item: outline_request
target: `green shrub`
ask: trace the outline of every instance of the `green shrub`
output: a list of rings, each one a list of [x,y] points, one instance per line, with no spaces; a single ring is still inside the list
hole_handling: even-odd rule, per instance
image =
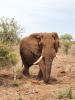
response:
[[[13,52],[12,53],[12,49],[7,47],[4,47],[4,46],[0,48],[0,67],[4,67],[8,66],[8,67],[12,65],[16,65],[18,60],[18,59],[17,55],[15,51]]]
[[[70,88],[68,89],[67,89],[59,91],[58,95],[58,99],[66,99],[64,98],[68,99],[72,99],[73,98],[72,95],[72,89]]]
[[[72,39],[73,39],[71,35],[72,34],[63,34],[65,35],[61,35],[61,38],[62,44],[64,47],[64,51],[67,56],[68,53],[70,52],[68,52],[71,47],[72,43]]]
[[[11,84],[15,87],[17,87],[21,84],[17,81],[19,80],[17,80],[13,81],[13,84]]]
[[[69,50],[71,47],[71,42],[65,41],[63,43],[64,47],[64,51],[66,54],[67,55]]]
[[[8,49],[6,48],[0,48],[0,57],[4,57],[7,58],[7,56],[9,53]]]
[[[16,53],[12,52],[8,52],[10,53],[7,55],[7,57],[12,64],[15,65],[16,65],[18,59]]]

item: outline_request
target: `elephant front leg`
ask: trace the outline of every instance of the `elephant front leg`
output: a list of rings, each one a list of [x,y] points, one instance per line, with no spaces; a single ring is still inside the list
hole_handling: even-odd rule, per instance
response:
[[[43,79],[43,75],[41,70],[40,68],[37,78],[39,80]]]
[[[44,81],[46,84],[46,68],[45,63],[43,58],[39,63],[40,71],[39,72],[39,76],[41,74]]]
[[[44,59],[40,61],[39,66],[41,70],[43,77],[44,82],[47,83],[49,82],[51,72],[52,60],[53,59],[49,60],[51,59]]]

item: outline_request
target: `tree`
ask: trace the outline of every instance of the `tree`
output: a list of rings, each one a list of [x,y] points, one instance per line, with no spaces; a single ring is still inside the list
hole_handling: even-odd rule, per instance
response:
[[[61,36],[61,40],[62,39],[66,41],[70,41],[74,38],[71,37],[73,36],[69,34],[65,34]]]
[[[15,46],[13,46],[17,44],[19,39],[18,35],[22,32],[23,29],[21,27],[14,18],[9,19],[9,18],[2,17],[1,19],[0,17],[0,62],[1,64],[3,60],[4,64],[4,66],[6,66],[5,62],[7,62],[7,61],[11,63],[12,65],[16,65],[17,61],[16,57],[17,59],[17,53],[15,52],[16,50],[15,51]]]
[[[14,18],[9,19],[9,18],[2,17],[1,19],[0,17],[0,40],[5,43],[14,43],[18,41],[19,37],[18,36],[22,31],[23,30],[19,24],[18,25],[17,20],[16,22]]]
[[[71,48],[71,40],[73,39],[71,35],[69,34],[65,34],[61,36],[61,39],[63,43],[64,47],[64,51],[66,54],[67,56],[70,46]]]

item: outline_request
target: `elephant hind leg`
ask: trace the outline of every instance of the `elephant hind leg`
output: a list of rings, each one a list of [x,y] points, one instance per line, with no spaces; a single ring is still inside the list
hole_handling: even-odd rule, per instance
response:
[[[29,76],[29,67],[28,66],[24,64],[23,75],[28,76]]]
[[[22,61],[22,67],[24,64],[23,75],[28,76],[29,76],[29,66],[26,64],[24,56],[22,53],[23,52],[20,52]]]

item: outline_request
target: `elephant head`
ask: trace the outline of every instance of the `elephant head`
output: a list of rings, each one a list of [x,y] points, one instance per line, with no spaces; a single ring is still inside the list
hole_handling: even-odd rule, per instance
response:
[[[37,39],[38,41],[39,47],[41,50],[42,51],[41,54],[40,58],[35,62],[33,63],[36,64],[45,56],[46,58],[46,56],[49,57],[47,56],[54,57],[55,57],[59,47],[59,38],[57,33],[55,32],[51,32],[53,33],[35,33],[31,35],[33,37]]]
[[[41,49],[41,55],[39,59],[35,62],[34,63],[34,64],[41,63],[42,60],[44,63],[43,65],[45,66],[43,69],[44,72],[43,77],[44,81],[47,83],[49,79],[51,71],[51,67],[54,56],[55,57],[59,47],[59,38],[56,32],[51,32],[53,33],[44,33],[36,34],[32,34],[32,36],[38,40],[38,44],[40,49]]]

